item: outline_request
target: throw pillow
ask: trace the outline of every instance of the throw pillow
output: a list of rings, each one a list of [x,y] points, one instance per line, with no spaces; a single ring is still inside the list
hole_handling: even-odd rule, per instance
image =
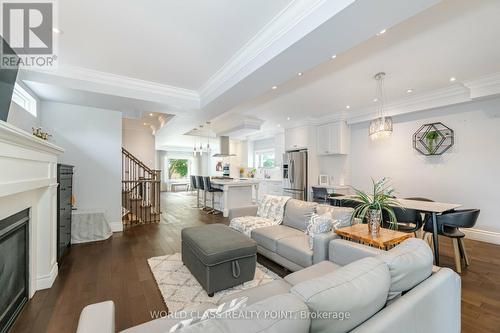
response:
[[[181,321],[172,327],[169,331],[170,333],[175,332],[180,332],[184,328],[194,325],[200,322],[214,318],[222,317],[226,314],[233,312],[245,307],[249,297],[241,297],[233,299],[229,302],[223,303],[216,308],[209,309],[205,311],[201,317],[196,317]]]
[[[338,224],[338,221],[332,221],[331,214],[328,213],[321,215],[314,213],[311,218],[307,227],[306,232],[309,236],[309,246],[312,251],[313,245],[314,235],[323,233],[330,232],[336,223]]]

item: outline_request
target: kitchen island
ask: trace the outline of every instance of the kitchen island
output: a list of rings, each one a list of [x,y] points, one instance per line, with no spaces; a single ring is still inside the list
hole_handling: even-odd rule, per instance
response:
[[[223,192],[220,199],[220,209],[223,213],[223,217],[228,217],[230,209],[245,207],[255,205],[258,198],[258,188],[260,181],[255,179],[211,179],[212,187],[221,189]],[[256,195],[255,202],[253,196],[254,192]]]

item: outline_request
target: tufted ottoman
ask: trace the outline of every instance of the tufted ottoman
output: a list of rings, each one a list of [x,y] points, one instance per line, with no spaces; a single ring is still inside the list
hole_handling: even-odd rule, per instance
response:
[[[182,260],[184,264],[206,291],[210,298],[216,292],[230,288],[248,281],[253,280],[255,274],[256,264],[256,255],[257,247],[256,242],[239,232],[225,225],[219,224],[207,225],[185,228],[181,231],[182,247]]]

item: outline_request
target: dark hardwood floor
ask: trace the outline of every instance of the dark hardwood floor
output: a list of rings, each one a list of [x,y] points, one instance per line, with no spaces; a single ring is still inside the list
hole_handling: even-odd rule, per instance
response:
[[[57,279],[51,289],[38,291],[25,307],[13,327],[12,333],[29,332],[54,332],[63,333],[76,331],[79,315],[85,305],[112,299],[116,306],[116,326],[118,331],[151,320],[150,311],[166,309],[146,260],[151,257],[180,251],[180,231],[183,227],[208,223],[228,223],[227,219],[220,216],[207,215],[193,208],[196,198],[182,193],[163,194],[162,205],[164,212],[160,224],[137,226],[116,234],[106,241],[77,245],[72,246],[61,267]],[[500,333],[500,246],[466,240],[466,246],[471,259],[471,266],[462,273],[462,332],[478,333],[483,332]],[[443,266],[453,267],[453,262],[451,242],[446,239],[440,239]],[[283,274],[282,270],[271,264],[272,268]],[[260,258],[261,263],[270,264],[267,260]]]

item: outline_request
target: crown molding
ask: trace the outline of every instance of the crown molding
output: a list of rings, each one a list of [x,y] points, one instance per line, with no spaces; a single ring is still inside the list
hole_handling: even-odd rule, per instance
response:
[[[342,0],[331,2],[324,0],[294,0],[279,13],[239,50],[213,75],[203,84],[199,91],[203,107],[215,99],[237,83],[298,40],[332,17],[332,13],[338,13],[356,0]],[[295,36],[291,35],[295,29]],[[326,10],[323,5],[328,5]]]
[[[182,88],[158,83],[105,72],[73,66],[60,66],[55,70],[50,70],[32,69],[28,70],[23,73],[23,80],[31,80],[35,75],[35,81],[43,82],[47,80],[52,83],[57,83],[63,86],[71,86],[68,81],[84,81],[86,86],[77,85],[83,89],[98,92],[102,92],[101,86],[110,87],[117,95],[121,95],[118,90],[123,90],[132,91],[143,96],[161,96],[161,98],[171,100],[172,104],[185,105],[194,108],[200,108],[200,97],[197,91]],[[158,98],[151,98],[151,100],[158,100]]]
[[[473,80],[467,80],[462,83],[470,90],[470,95],[472,99],[487,97],[500,94],[500,73],[492,73],[494,74],[489,74],[478,78]]]

